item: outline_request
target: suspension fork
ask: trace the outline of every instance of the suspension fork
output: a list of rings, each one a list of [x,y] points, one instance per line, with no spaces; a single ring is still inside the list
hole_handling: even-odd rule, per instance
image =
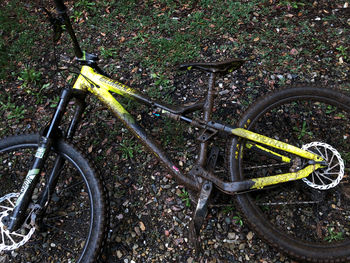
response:
[[[72,88],[65,88],[61,93],[59,102],[55,112],[51,120],[44,130],[41,133],[39,140],[38,147],[35,154],[33,164],[31,168],[28,172],[21,188],[20,193],[16,202],[14,210],[6,217],[3,218],[3,222],[10,232],[15,231],[20,228],[26,218],[26,212],[28,208],[34,190],[40,178],[39,174],[44,165],[46,161],[52,145],[55,143],[55,139],[59,137],[59,131],[58,127],[66,110],[68,103],[72,97]],[[54,166],[55,170],[60,170],[62,166],[60,167]]]
[[[62,155],[58,155],[55,160],[51,173],[48,177],[46,185],[38,200],[38,203],[41,208],[45,208],[47,203],[50,202],[51,194],[56,186],[59,178],[60,173],[64,165],[65,160]],[[76,131],[76,129],[81,119],[83,113],[86,107],[85,97],[87,93],[80,90],[73,90],[72,95],[76,100],[76,104],[74,114],[66,133],[64,136],[65,139],[69,141],[72,139]],[[44,209],[39,212],[43,213]]]

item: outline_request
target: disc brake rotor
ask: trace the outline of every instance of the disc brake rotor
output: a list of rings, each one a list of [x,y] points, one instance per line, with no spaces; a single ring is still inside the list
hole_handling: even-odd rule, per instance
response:
[[[344,162],[341,156],[337,150],[328,144],[320,142],[313,142],[302,146],[302,149],[309,151],[321,156],[328,164],[325,168],[318,169],[313,172],[306,178],[301,179],[308,185],[313,188],[321,190],[326,190],[334,187],[339,184],[344,175]]]
[[[14,209],[17,198],[19,195],[19,193],[10,193],[0,198],[0,232],[1,230],[0,239],[0,251],[9,250],[13,250],[25,244],[31,237],[35,230],[35,226],[30,226],[30,228],[25,228],[23,227],[17,230],[18,231],[9,232],[6,227],[2,222],[2,220],[5,216],[9,215],[12,210]]]

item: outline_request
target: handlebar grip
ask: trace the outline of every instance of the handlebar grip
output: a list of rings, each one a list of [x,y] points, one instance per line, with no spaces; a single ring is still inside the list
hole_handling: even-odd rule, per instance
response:
[[[63,1],[64,0],[54,0],[57,10],[59,13],[63,13],[66,12],[66,7]]]

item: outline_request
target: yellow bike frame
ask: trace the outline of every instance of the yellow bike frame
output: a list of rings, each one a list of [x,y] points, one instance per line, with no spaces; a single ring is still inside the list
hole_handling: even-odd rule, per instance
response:
[[[142,94],[123,84],[95,72],[93,68],[89,66],[82,66],[81,71],[72,89],[74,89],[91,92],[101,101],[120,119],[121,119],[131,132],[161,160],[165,166],[170,169],[180,181],[185,184],[197,188],[196,183],[183,174],[170,160],[166,155],[149,137],[129,113],[114,97],[111,93],[115,93],[129,98],[138,100],[142,103],[152,106],[155,106],[150,99]],[[259,189],[269,185],[302,179],[308,176],[314,171],[323,167],[322,163],[324,159],[318,155],[280,141],[258,134],[242,128],[234,128],[210,121],[204,125],[215,130],[220,130],[248,140],[252,142],[259,143],[254,145],[266,153],[271,154],[279,158],[284,162],[291,163],[292,161],[289,157],[279,154],[262,146],[263,145],[280,150],[291,153],[302,158],[311,160],[307,166],[296,172],[282,174],[261,178],[257,178],[246,180],[242,187],[238,187],[239,190],[246,190],[248,184],[250,189]],[[203,127],[200,123],[189,119],[169,111],[166,107],[162,108],[160,104],[155,104],[161,108],[161,112],[178,120],[181,119],[187,121],[191,124],[199,127]],[[236,182],[227,183],[223,182],[216,178],[214,182],[227,193],[227,187],[236,188],[231,185]],[[210,180],[214,178],[210,173],[205,173],[200,175]],[[253,144],[248,142],[247,147],[252,147]]]

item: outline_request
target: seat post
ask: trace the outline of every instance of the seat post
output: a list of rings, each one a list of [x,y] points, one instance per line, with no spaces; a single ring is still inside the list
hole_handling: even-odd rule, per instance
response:
[[[205,122],[209,122],[211,120],[214,101],[215,95],[215,90],[214,88],[216,73],[212,72],[211,71],[208,86],[208,90],[206,99],[205,103],[203,107],[203,119]],[[206,164],[207,154],[207,148],[208,142],[201,142],[200,145],[200,149],[199,156],[197,161],[198,165],[203,166]]]

